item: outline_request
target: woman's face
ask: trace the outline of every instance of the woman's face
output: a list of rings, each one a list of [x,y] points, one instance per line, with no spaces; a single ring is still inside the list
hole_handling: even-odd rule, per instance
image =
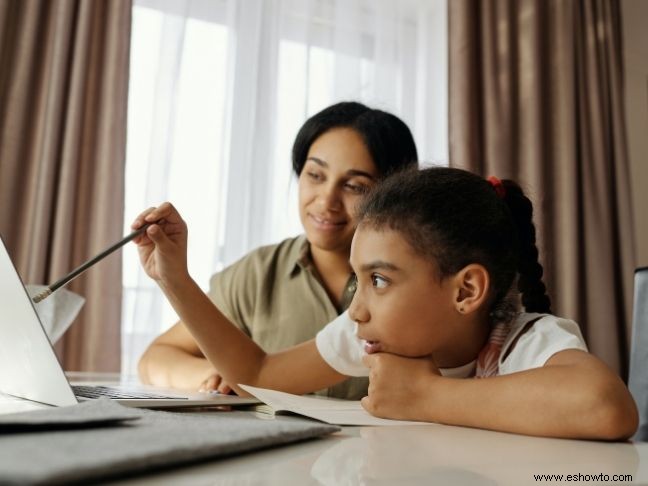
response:
[[[355,130],[348,128],[335,128],[327,131],[318,137],[310,147],[305,164],[299,177],[299,202],[300,218],[308,240],[313,247],[321,250],[348,253],[356,226],[356,207],[362,195],[377,182],[378,173],[371,156],[361,137]]]

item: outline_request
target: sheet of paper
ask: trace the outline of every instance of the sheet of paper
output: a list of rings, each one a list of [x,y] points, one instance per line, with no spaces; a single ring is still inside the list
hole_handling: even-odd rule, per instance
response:
[[[69,327],[72,323],[83,306],[85,299],[79,295],[65,289],[59,289],[48,297],[40,302],[33,305],[52,344],[56,343]],[[27,293],[32,297],[44,291],[47,287],[43,285],[26,285]]]
[[[359,401],[352,401],[322,397],[306,396],[300,396],[278,391],[244,385],[239,385],[246,391],[271,407],[275,412],[286,411],[302,415],[332,424],[340,425],[382,426],[405,425],[432,425],[425,422],[404,421],[384,419],[372,416],[364,409]]]

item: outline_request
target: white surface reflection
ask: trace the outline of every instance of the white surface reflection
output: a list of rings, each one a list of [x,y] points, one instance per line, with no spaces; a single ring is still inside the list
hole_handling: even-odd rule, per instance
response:
[[[310,475],[322,485],[330,485],[416,484],[458,484],[462,485],[507,484],[515,485],[534,483],[534,475],[551,474],[576,475],[596,475],[611,482],[614,475],[632,475],[636,482],[639,463],[638,447],[646,447],[627,443],[610,443],[538,438],[463,428],[432,425],[430,427],[360,428],[360,437],[343,440],[322,453],[312,466]]]

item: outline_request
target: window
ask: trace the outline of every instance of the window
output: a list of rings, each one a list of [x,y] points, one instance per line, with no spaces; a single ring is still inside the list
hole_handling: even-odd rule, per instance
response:
[[[296,181],[291,173],[290,155],[294,137],[306,117],[339,100],[354,99],[399,115],[412,128],[423,161],[447,161],[445,37],[445,1],[374,2],[362,0],[323,0],[271,2],[238,2],[234,0],[136,0],[133,10],[126,179],[125,233],[134,217],[145,208],[170,199],[178,208],[189,226],[189,266],[193,279],[207,291],[209,276],[257,246],[276,242],[301,231],[297,208]],[[123,372],[134,373],[139,356],[152,339],[178,319],[155,285],[141,270],[134,244],[124,250],[123,353]]]

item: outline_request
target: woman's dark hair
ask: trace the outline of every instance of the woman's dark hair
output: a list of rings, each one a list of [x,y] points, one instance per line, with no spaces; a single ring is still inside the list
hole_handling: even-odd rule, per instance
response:
[[[381,176],[386,176],[402,168],[415,165],[418,159],[416,147],[411,132],[405,123],[395,115],[379,110],[370,108],[360,103],[354,102],[341,102],[328,107],[309,118],[300,129],[294,143],[292,153],[292,162],[295,173],[299,176],[305,164],[308,152],[313,142],[326,131],[335,128],[350,128],[356,131],[362,138]]]
[[[442,278],[455,274],[468,264],[477,263],[483,265],[489,273],[492,287],[491,318],[495,320],[510,319],[512,315],[507,296],[516,277],[523,304],[527,312],[550,313],[550,302],[542,279],[543,269],[539,262],[535,228],[532,221],[532,203],[514,181],[504,180],[505,195],[500,198],[489,181],[467,171],[451,168],[434,167],[429,169],[403,171],[393,175],[374,187],[364,200],[359,209],[360,227],[389,228],[401,233],[415,251],[427,258],[432,258],[437,264]]]

